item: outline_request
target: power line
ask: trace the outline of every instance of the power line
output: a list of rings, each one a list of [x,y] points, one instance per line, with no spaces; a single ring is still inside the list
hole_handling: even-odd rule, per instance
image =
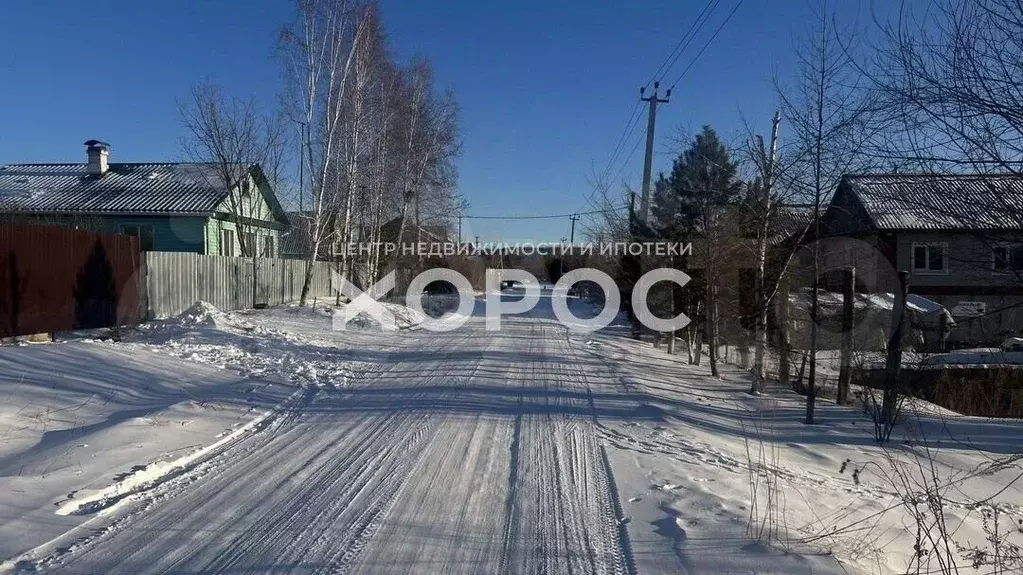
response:
[[[708,0],[704,7],[691,24],[689,28],[657,69],[651,79],[646,84],[644,88],[657,81],[660,76],[672,68],[706,23],[722,0]],[[614,147],[611,155],[604,169],[600,172],[596,185],[600,186],[602,182],[606,181],[620,155],[624,150],[623,145],[628,141],[639,122],[641,115],[637,113],[642,105],[638,101],[630,113],[625,126]],[[739,2],[708,42],[704,46],[678,79],[672,85],[672,89],[691,67],[736,11],[742,0]],[[614,177],[618,178],[638,147],[640,139]],[[588,194],[580,209],[588,205],[593,205],[593,199],[598,190],[595,189]]]
[[[684,51],[695,38],[698,31],[702,28],[721,0],[709,0],[702,10],[698,15],[689,28],[678,42],[675,47],[664,60],[651,79],[646,83],[644,87],[648,87],[655,81],[663,79],[662,74],[667,73],[680,57]]]
[[[735,6],[699,51],[696,56],[682,72],[678,78],[672,83],[672,90],[677,84],[695,64],[713,41],[727,24],[734,15],[743,2],[743,0],[739,0]]]
[[[629,206],[619,206],[606,209],[584,212],[577,212],[561,214],[543,215],[513,215],[509,216],[487,215],[465,215],[461,217],[465,219],[488,220],[524,220],[547,219],[570,218],[574,216],[590,215],[600,213],[605,213],[609,211],[619,211],[627,208]]]
[[[657,80],[659,76],[671,69],[695,37],[697,32],[703,27],[721,0],[708,0],[704,7],[678,42],[674,48],[667,56],[644,87],[645,88]],[[639,122],[641,115],[637,113],[642,105],[638,101],[630,113],[624,128],[617,141],[606,165],[599,175],[597,184],[606,181],[620,155],[624,150],[623,145],[628,141]],[[581,206],[592,205],[594,196],[597,190],[592,190]],[[616,179],[628,161],[622,167],[615,175]]]
[[[594,205],[593,200],[602,182],[606,180],[607,176],[613,168],[615,161],[622,150],[622,145],[633,133],[640,117],[636,112],[640,109],[640,102],[637,102],[632,111],[624,129],[618,140],[610,158],[607,164],[597,177],[595,184],[595,189],[591,190],[582,204],[579,209],[581,210],[588,205]]]
[[[664,60],[655,72],[652,78],[643,87],[647,88],[652,83],[658,80],[661,75],[671,69],[691,42],[696,37],[696,33],[702,28],[721,0],[709,0],[673,49]],[[637,114],[641,102],[637,102],[630,114],[625,127],[616,144],[606,167],[601,173],[601,180],[605,179],[612,168],[619,154],[622,150],[622,146],[632,134],[642,115]],[[592,195],[587,200],[587,204],[592,199]]]
[[[636,102],[624,129],[617,142],[607,166],[601,173],[600,178],[605,178],[615,160],[621,151],[622,146],[626,140],[630,137],[636,126],[641,115],[637,114],[641,106],[640,102]]]
[[[635,143],[629,154],[619,168],[618,172],[616,173],[615,178],[618,178],[624,170],[625,168],[634,156],[644,139],[642,134],[639,135],[641,136],[637,138]]]

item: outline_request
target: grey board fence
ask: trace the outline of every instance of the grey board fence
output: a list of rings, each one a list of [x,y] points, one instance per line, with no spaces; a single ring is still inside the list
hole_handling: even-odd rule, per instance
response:
[[[280,305],[300,300],[306,262],[302,260],[257,258],[254,265],[252,258],[205,255],[173,252],[145,252],[146,280],[146,319],[174,316],[184,311],[200,300],[207,302],[222,310],[248,309],[260,305]],[[327,262],[315,262],[309,297],[323,299],[333,295],[331,264]]]

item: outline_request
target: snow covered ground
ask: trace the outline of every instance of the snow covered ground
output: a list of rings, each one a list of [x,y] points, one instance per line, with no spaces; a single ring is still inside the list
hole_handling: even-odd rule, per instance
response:
[[[749,386],[748,375],[735,367],[725,366],[720,380],[709,380],[706,367],[687,366],[663,354],[650,354],[645,343],[604,337],[592,339],[591,346],[631,389],[644,396],[655,418],[600,423],[630,523],[630,533],[640,572],[745,573],[820,573],[824,572],[915,573],[916,520],[909,511],[914,501],[925,504],[927,489],[943,496],[947,531],[960,546],[986,546],[983,515],[998,504],[1009,542],[1023,544],[1023,488],[1019,455],[1023,450],[1023,421],[963,417],[923,402],[910,402],[886,449],[873,441],[873,421],[860,409],[818,402],[816,426],[803,425],[804,398],[778,388],[759,398],[745,393]],[[674,555],[664,553],[664,538],[675,538]],[[923,572],[943,572],[925,556]],[[920,545],[934,555],[933,543],[923,540]],[[958,551],[960,567],[971,565]]]
[[[0,348],[0,515],[0,556],[13,557],[82,523],[82,517],[55,515],[59,506],[82,499],[153,465],[194,452],[253,419],[287,397],[295,388],[269,379],[244,376],[213,367],[188,363],[162,353],[116,345],[77,341],[58,344]]]
[[[1019,462],[991,465],[1023,449],[1023,422],[967,418],[915,403],[885,450],[874,444],[872,422],[859,410],[820,403],[817,426],[803,426],[801,398],[779,388],[759,397],[746,395],[747,374],[725,365],[721,379],[626,335],[619,327],[595,335],[573,334],[554,321],[548,291],[535,311],[504,320],[502,332],[485,332],[482,297],[466,326],[444,334],[415,329],[416,314],[394,305],[404,330],[383,332],[370,325],[335,332],[330,308],[284,308],[224,314],[200,304],[182,316],[128,332],[122,342],[83,341],[0,348],[0,520],[0,572],[121,573],[435,573],[899,573],[913,568],[916,522],[910,514],[917,462],[933,469],[946,504],[945,521],[963,545],[985,545],[983,514],[998,506],[1005,527],[1023,518]]]

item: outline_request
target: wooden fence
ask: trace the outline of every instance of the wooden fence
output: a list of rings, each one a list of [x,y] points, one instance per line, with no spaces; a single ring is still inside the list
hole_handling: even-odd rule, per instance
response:
[[[303,260],[272,259],[258,258],[253,262],[252,258],[203,255],[173,252],[145,252],[146,276],[146,319],[168,317],[181,313],[201,299],[223,310],[247,309],[260,305],[274,306],[299,301],[307,262]],[[309,297],[322,299],[334,295],[334,289],[330,262],[316,262]]]
[[[918,397],[965,415],[999,418],[1023,418],[1023,366],[1007,365],[955,365],[924,368],[904,368],[900,370],[898,389],[902,393]],[[854,369],[852,373],[853,384],[884,390],[886,372],[882,369]]]

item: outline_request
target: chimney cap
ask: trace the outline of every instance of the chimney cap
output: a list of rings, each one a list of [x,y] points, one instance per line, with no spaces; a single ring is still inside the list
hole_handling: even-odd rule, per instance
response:
[[[83,143],[90,148],[99,148],[108,149],[111,147],[109,143],[102,141],[94,139],[90,139]]]

